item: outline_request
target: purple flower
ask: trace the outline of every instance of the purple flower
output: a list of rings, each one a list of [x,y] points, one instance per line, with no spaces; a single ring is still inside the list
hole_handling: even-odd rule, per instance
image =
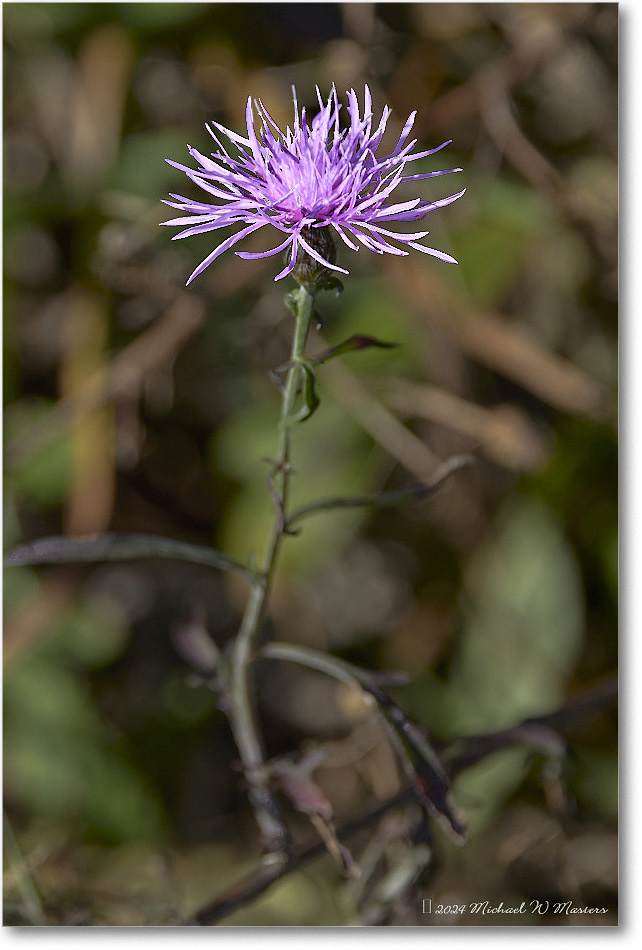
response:
[[[413,222],[424,218],[431,211],[457,200],[465,191],[431,202],[417,198],[387,203],[398,185],[462,170],[457,168],[420,174],[404,174],[407,164],[436,153],[451,142],[426,151],[412,152],[417,140],[408,141],[417,112],[410,114],[394,151],[383,157],[375,157],[392,110],[385,106],[379,125],[373,130],[372,96],[366,85],[363,118],[354,89],[348,93],[348,127],[341,129],[339,121],[340,108],[334,86],[325,105],[317,88],[320,110],[310,123],[303,107],[300,116],[295,98],[294,127],[281,131],[260,101],[254,103],[262,124],[257,132],[251,97],[246,107],[247,139],[216,123],[206,127],[219,148],[210,158],[187,146],[199,167],[195,170],[168,159],[169,163],[183,172],[217,202],[197,201],[174,194],[166,204],[186,214],[162,223],[186,228],[172,238],[177,239],[232,226],[243,226],[214,249],[191,274],[188,284],[220,255],[252,233],[269,224],[282,233],[284,240],[272,249],[260,253],[236,252],[241,258],[252,259],[268,257],[289,249],[288,262],[275,281],[292,273],[302,252],[333,271],[349,273],[335,264],[333,253],[323,257],[318,251],[333,244],[319,239],[314,229],[332,228],[347,247],[357,251],[360,244],[377,253],[407,255],[406,246],[456,264],[450,255],[417,243],[430,232],[399,233],[386,227],[389,222]],[[216,133],[221,132],[235,145],[236,155],[230,155]]]

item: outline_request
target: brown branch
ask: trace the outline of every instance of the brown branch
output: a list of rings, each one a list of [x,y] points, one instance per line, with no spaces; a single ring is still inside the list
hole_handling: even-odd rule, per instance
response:
[[[284,863],[263,864],[256,870],[197,912],[190,924],[198,926],[212,925],[244,906],[267,890],[280,879],[301,867],[316,857],[326,852],[326,844],[321,840],[316,840],[307,844],[295,853]],[[409,803],[416,800],[416,793],[413,786],[407,786],[390,798],[347,822],[337,829],[337,838],[343,839],[375,822],[392,808]]]
[[[503,404],[492,407],[484,407],[437,386],[421,385],[401,379],[389,378],[384,384],[383,395],[387,404],[400,414],[420,418],[444,427],[470,440],[484,452],[490,459],[506,468],[517,471],[535,469],[542,465],[549,458],[548,444],[527,415],[520,407],[512,404]]]
[[[532,742],[538,731],[540,739],[564,730],[604,707],[617,701],[617,677],[609,677],[576,697],[560,709],[552,713],[526,719],[514,727],[496,732],[462,739],[442,747],[442,755],[447,756],[449,748],[455,753],[445,765],[451,777],[496,751],[519,742]],[[263,865],[199,910],[187,925],[202,926],[215,924],[261,895],[279,880],[306,864],[326,850],[324,841],[316,840],[293,852],[284,863]],[[342,840],[374,823],[391,809],[417,801],[417,793],[414,785],[408,785],[390,798],[337,828],[337,837]]]
[[[515,325],[495,312],[480,310],[463,299],[442,280],[419,262],[408,259],[401,271],[395,260],[388,263],[387,274],[396,290],[424,325],[435,324],[452,339],[466,356],[513,381],[558,411],[588,418],[598,422],[609,421],[613,416],[613,396],[607,387],[571,362],[532,340]]]
[[[327,365],[324,369],[324,384],[327,390],[340,402],[342,406],[372,438],[409,472],[421,481],[427,481],[439,464],[440,460],[421,439],[408,428],[368,390],[358,378],[344,365],[338,361]]]
[[[550,739],[559,738],[558,734],[606,706],[617,703],[618,694],[618,682],[616,676],[609,676],[580,694],[560,709],[552,713],[536,717],[531,717],[512,727],[494,732],[475,736],[469,736],[441,746],[439,752],[449,776],[453,777],[495,751],[517,744],[532,744],[543,749],[550,746]]]

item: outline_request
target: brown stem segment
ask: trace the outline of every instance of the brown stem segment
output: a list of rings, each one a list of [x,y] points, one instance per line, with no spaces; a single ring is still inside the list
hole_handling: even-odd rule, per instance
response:
[[[458,740],[442,749],[442,761],[446,762],[447,771],[452,776],[497,750],[522,741],[524,737],[520,730],[525,724],[529,727],[541,726],[557,731],[562,731],[617,701],[617,679],[608,678],[573,699],[565,706],[553,713],[528,719],[509,730]],[[287,861],[279,865],[264,865],[205,906],[196,914],[190,924],[204,926],[215,924],[250,902],[270,888],[274,883],[325,851],[325,843],[317,840],[290,853]],[[368,827],[390,810],[417,801],[416,791],[413,786],[406,786],[393,796],[345,823],[337,829],[337,836],[341,840],[358,830]],[[450,748],[455,753],[452,757],[447,755]],[[459,748],[463,742],[464,750]]]

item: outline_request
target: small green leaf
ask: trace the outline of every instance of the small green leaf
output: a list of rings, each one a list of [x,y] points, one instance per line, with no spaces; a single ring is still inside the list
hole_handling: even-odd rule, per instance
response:
[[[320,365],[335,357],[343,355],[346,353],[374,347],[386,349],[394,348],[399,344],[381,341],[375,338],[359,334],[355,334],[339,344],[324,351],[320,354],[309,361],[314,366]]]
[[[287,292],[284,297],[284,301],[285,305],[295,317],[298,312],[298,299],[296,295],[291,292]]]
[[[319,406],[320,402],[316,389],[316,378],[312,366],[307,362],[302,364],[303,370],[305,375],[304,386],[304,401],[307,412],[304,418],[309,418],[316,410]]]
[[[19,498],[23,497],[45,507],[58,505],[66,497],[71,480],[72,468],[70,440],[68,432],[58,431],[53,426],[51,437],[46,443],[29,454],[26,459],[15,459],[13,447],[19,445],[23,436],[47,420],[55,405],[52,401],[39,399],[19,402],[7,408],[5,423],[7,450],[5,457],[7,464],[6,484]]]
[[[311,363],[307,361],[299,361],[298,364],[303,372],[304,376],[303,385],[303,404],[300,409],[291,415],[280,424],[284,427],[289,427],[294,424],[302,422],[311,417],[318,407],[320,402],[316,389],[316,377]]]

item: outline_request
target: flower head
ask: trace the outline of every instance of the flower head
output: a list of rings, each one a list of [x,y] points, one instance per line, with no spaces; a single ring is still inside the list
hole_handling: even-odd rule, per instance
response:
[[[325,105],[317,88],[319,111],[310,122],[303,107],[300,114],[295,97],[293,127],[282,132],[260,101],[248,99],[246,111],[247,138],[216,123],[206,127],[219,148],[208,157],[188,145],[191,156],[199,164],[196,170],[168,160],[216,201],[197,201],[174,194],[166,204],[186,214],[162,223],[186,228],[172,238],[177,239],[241,224],[241,228],[217,246],[193,272],[188,284],[221,254],[258,229],[270,225],[282,233],[284,240],[271,250],[256,253],[237,251],[238,256],[248,259],[264,258],[287,250],[287,263],[274,280],[278,280],[293,272],[301,255],[307,255],[328,270],[349,273],[335,263],[334,253],[321,253],[333,243],[327,230],[331,228],[348,247],[356,252],[361,245],[379,254],[406,255],[408,247],[456,264],[452,256],[419,243],[429,232],[400,233],[385,226],[392,222],[413,222],[424,218],[431,211],[457,200],[465,191],[431,202],[417,198],[395,202],[391,197],[398,185],[462,170],[458,168],[408,175],[405,167],[444,148],[450,141],[430,150],[413,152],[417,139],[409,140],[416,113],[410,114],[394,150],[381,158],[376,156],[391,111],[386,105],[378,125],[374,128],[371,93],[366,85],[363,117],[354,90],[348,92],[348,124],[341,129],[339,118],[341,108],[334,86]],[[235,147],[234,156],[227,151],[217,133],[225,135]],[[255,109],[260,119],[260,129],[255,127]]]

